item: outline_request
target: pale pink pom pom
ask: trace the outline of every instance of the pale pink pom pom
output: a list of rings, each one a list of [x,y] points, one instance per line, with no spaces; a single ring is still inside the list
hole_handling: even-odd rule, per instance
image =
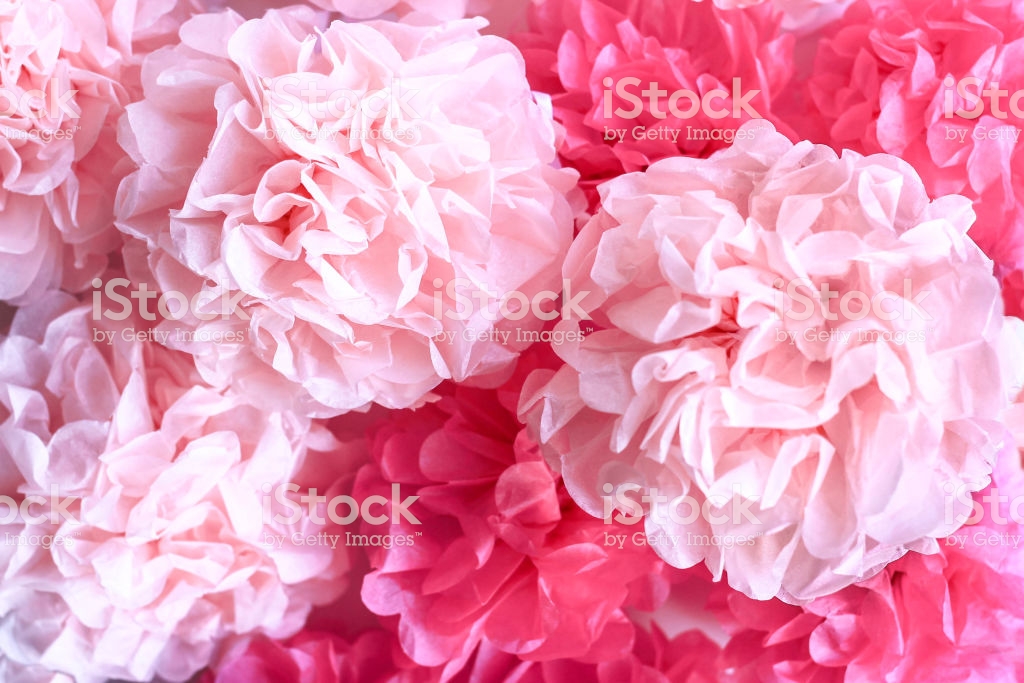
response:
[[[343,548],[295,543],[291,534],[315,535],[329,530],[305,513],[286,524],[272,514],[288,515],[277,503],[265,515],[265,499],[280,484],[295,482],[303,488],[286,496],[296,501],[307,486],[332,487],[347,458],[361,455],[303,419],[283,413],[265,413],[201,384],[189,356],[155,345],[123,340],[128,329],[92,324],[91,309],[60,293],[18,311],[9,334],[0,344],[0,491],[19,505],[31,495],[42,497],[3,529],[2,565],[0,661],[20,677],[31,667],[69,674],[82,683],[109,679],[184,681],[207,664],[220,642],[256,632],[285,638],[301,628],[312,605],[330,601],[345,588],[349,557]],[[315,471],[302,467],[307,452],[318,451]],[[94,341],[102,330],[113,333],[112,342]]]
[[[1024,477],[1015,448],[1002,452],[991,486],[973,496],[976,506],[971,522],[941,543],[941,553],[927,556],[910,553],[873,578],[797,608],[777,601],[758,603],[727,589],[717,590],[709,607],[718,614],[731,635],[720,659],[720,680],[732,683],[760,683],[766,671],[778,672],[779,679],[796,683],[827,681],[897,681],[906,682],[957,681],[1014,683],[1024,677],[1024,657],[1018,644],[1024,639],[1024,567],[1019,546],[1024,540]]]
[[[237,301],[245,315],[205,322],[191,317],[173,326],[193,325],[193,339],[214,332],[232,333],[233,341],[179,345],[195,353],[201,373],[217,387],[229,383],[252,396],[319,416],[337,414],[376,403],[392,408],[420,405],[439,382],[505,372],[525,344],[515,333],[541,325],[531,310],[521,321],[497,312],[497,301],[515,291],[530,300],[543,291],[560,291],[559,266],[572,234],[572,210],[565,196],[574,186],[575,172],[554,169],[554,131],[550,117],[531,96],[518,52],[506,41],[477,34],[481,22],[467,20],[431,27],[392,22],[315,26],[319,14],[293,7],[246,23],[232,13],[196,17],[181,29],[182,43],[151,55],[143,68],[146,98],[128,108],[121,133],[140,169],[122,183],[119,199],[120,228],[147,241],[150,271],[161,288],[193,295],[202,289]],[[475,294],[488,300],[484,307],[472,302]],[[467,296],[468,308],[450,295]],[[506,340],[492,333],[509,330]]]
[[[558,324],[567,333],[597,328],[580,343],[570,341],[555,348],[567,364],[557,372],[537,373],[526,386],[520,408],[560,469],[573,497],[595,516],[631,504],[615,499],[624,486],[668,496],[646,518],[648,536],[668,562],[682,568],[704,561],[718,578],[726,571],[731,585],[751,596],[799,601],[825,595],[872,574],[911,549],[934,553],[937,541],[957,529],[942,520],[945,486],[984,487],[1002,435],[1001,419],[1013,381],[1008,365],[1022,341],[1005,327],[999,290],[990,262],[966,235],[973,217],[968,200],[953,196],[930,201],[911,166],[892,156],[835,152],[806,142],[794,145],[764,123],[741,128],[748,136],[707,160],[669,159],[601,186],[602,208],[582,231],[570,251],[564,270],[575,292],[590,292],[581,304],[594,320]],[[814,303],[820,295],[830,290],[828,307]]]
[[[4,216],[0,239],[0,299],[21,303],[31,301],[53,286],[80,290],[106,265],[106,254],[119,246],[119,237],[112,225],[114,197],[119,180],[130,168],[116,141],[116,121],[129,97],[120,82],[131,47],[132,26],[91,0],[12,0],[0,6],[0,68],[4,87],[0,96],[0,207]]]

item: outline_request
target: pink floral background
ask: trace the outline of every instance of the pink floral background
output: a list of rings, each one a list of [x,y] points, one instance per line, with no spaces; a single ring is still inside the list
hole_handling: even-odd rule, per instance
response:
[[[1002,682],[1024,681],[1024,154],[1017,153],[1024,120],[1024,17],[1016,0],[6,0],[0,10],[0,682],[429,683]]]

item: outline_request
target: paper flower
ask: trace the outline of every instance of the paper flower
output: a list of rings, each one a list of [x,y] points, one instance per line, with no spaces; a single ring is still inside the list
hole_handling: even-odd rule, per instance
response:
[[[362,594],[365,605],[377,615],[397,617],[401,646],[412,660],[423,666],[440,666],[447,681],[471,659],[478,645],[534,662],[570,658],[593,662],[619,660],[632,649],[634,628],[623,611],[628,605],[651,610],[667,593],[660,560],[644,544],[607,542],[608,533],[623,530],[617,525],[605,525],[577,508],[516,420],[513,412],[523,378],[535,360],[532,353],[509,382],[499,391],[454,387],[439,402],[418,410],[396,413],[374,430],[371,447],[375,464],[366,466],[358,475],[353,496],[386,495],[394,482],[401,485],[402,496],[418,496],[409,509],[419,524],[405,518],[384,527],[365,524],[362,533],[379,538],[367,542],[372,570],[363,583]]]
[[[115,124],[128,98],[120,82],[125,60],[131,55],[132,26],[91,0],[60,2],[53,0],[10,0],[0,8],[0,205],[4,216],[0,239],[0,299],[17,303],[30,302],[50,288],[62,286],[81,291],[106,265],[106,255],[119,245],[119,236],[112,226],[114,197],[119,180],[130,168],[117,143]]]
[[[327,433],[292,415],[265,413],[201,384],[189,356],[131,339],[142,327],[107,328],[90,320],[91,309],[62,294],[50,294],[37,305],[19,310],[0,348],[0,489],[18,505],[33,504],[5,526],[0,593],[0,653],[14,672],[34,666],[69,675],[81,683],[110,679],[185,681],[208,663],[216,647],[231,638],[257,633],[285,638],[301,628],[311,605],[329,601],[344,589],[348,558],[344,548],[328,543],[329,526],[316,521],[306,509],[290,515],[279,500],[290,500],[295,507],[308,486],[334,486],[339,466],[350,454]],[[318,451],[313,469],[303,469],[306,451]],[[276,489],[295,482],[295,492]]]
[[[733,142],[737,127],[750,118],[772,118],[772,101],[789,80],[792,72],[792,37],[779,33],[779,18],[768,4],[741,10],[722,10],[710,2],[683,0],[623,3],[606,0],[550,0],[532,5],[531,32],[515,37],[526,59],[529,78],[535,89],[551,94],[555,119],[565,127],[565,137],[558,151],[565,162],[580,171],[586,189],[623,172],[642,170],[658,159],[679,155],[704,156]]]
[[[554,168],[553,125],[529,92],[518,52],[506,41],[477,34],[481,22],[467,20],[431,27],[391,22],[315,26],[316,12],[292,7],[246,23],[232,13],[196,17],[182,28],[180,45],[153,53],[144,66],[146,99],[129,107],[122,134],[140,169],[123,182],[119,196],[119,227],[146,242],[152,275],[162,290],[229,298],[241,312],[206,321],[188,316],[173,327],[194,326],[188,343],[206,380],[312,415],[333,415],[377,403],[394,409],[418,405],[440,381],[506,372],[527,342],[518,333],[540,327],[535,297],[561,292],[558,268],[572,235],[572,212],[565,194],[574,187],[575,173]],[[214,347],[203,342],[210,334],[232,337]]]
[[[800,608],[774,601],[760,604],[737,594],[720,591],[710,607],[720,615],[733,633],[722,654],[719,680],[740,683],[764,681],[767,674],[788,681],[902,681],[908,683],[932,681],[1018,681],[1024,672],[1024,658],[1017,645],[1024,636],[1024,564],[1019,547],[1024,529],[1019,501],[1024,500],[1024,477],[1015,451],[1001,458],[995,485],[975,495],[978,519],[943,541],[939,555],[908,554],[875,577],[830,596],[819,598]]]
[[[705,562],[717,579],[725,571],[733,587],[757,599],[806,600],[826,595],[878,571],[910,549],[934,553],[938,540],[957,529],[943,520],[944,487],[984,486],[1003,433],[1000,423],[1014,381],[1009,366],[1023,340],[1006,326],[991,263],[965,234],[973,218],[968,200],[953,196],[930,200],[912,168],[895,157],[842,154],[805,142],[794,145],[762,122],[741,128],[752,136],[706,160],[671,158],[601,186],[601,210],[578,235],[563,270],[592,321],[561,321],[555,329],[585,339],[554,347],[567,364],[556,372],[539,372],[527,383],[520,409],[556,464],[575,500],[593,515],[646,511],[646,530],[661,557],[678,568]]]
[[[1012,0],[998,0],[979,4],[948,0],[860,0],[819,38],[812,71],[805,86],[803,115],[788,120],[804,138],[868,154],[883,152],[896,155],[915,166],[931,196],[958,193],[972,199],[978,218],[970,235],[997,264],[1000,275],[1018,270],[1024,261],[1024,217],[1019,209],[1024,198],[1024,155],[1019,154],[1019,136],[1024,119],[1012,96],[1024,88],[1024,72],[1018,54],[1024,33],[1024,19]],[[1006,91],[992,98],[982,92],[993,89]]]

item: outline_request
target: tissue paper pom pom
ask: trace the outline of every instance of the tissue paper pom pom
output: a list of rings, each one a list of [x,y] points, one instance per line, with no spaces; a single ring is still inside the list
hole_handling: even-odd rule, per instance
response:
[[[128,97],[119,82],[124,61],[130,54],[131,26],[125,26],[111,10],[101,9],[94,0],[11,0],[0,6],[0,69],[4,86],[0,98],[0,206],[5,214],[0,237],[0,299],[20,303],[28,302],[52,286],[79,290],[106,265],[106,255],[119,245],[118,232],[112,228],[113,202],[119,180],[130,168],[116,141],[116,122]]]
[[[965,526],[941,544],[941,554],[925,556],[912,552],[873,578],[798,608],[775,601],[758,604],[734,592],[720,591],[711,605],[732,633],[721,658],[723,683],[758,683],[765,680],[801,682],[842,681],[899,681],[904,683],[1018,681],[1024,676],[1024,657],[1018,644],[1024,639],[1024,563],[1015,544],[1024,538],[1020,505],[1013,520],[1013,503],[1024,499],[1024,483],[1018,458],[1006,457],[995,476],[995,486],[973,496],[985,515],[978,523]],[[1002,495],[1008,498],[998,503],[999,522],[987,497]]]
[[[549,0],[531,7],[531,32],[515,37],[526,58],[528,76],[535,89],[552,95],[555,119],[567,130],[559,151],[562,159],[580,171],[586,188],[627,171],[641,170],[658,159],[679,155],[704,156],[731,143],[738,125],[751,118],[772,117],[772,100],[790,79],[792,38],[779,33],[779,20],[769,5],[734,11],[718,9],[713,3],[687,0],[658,0],[628,3],[617,0]],[[688,119],[671,114],[668,97],[678,90],[689,90],[702,98],[718,87],[727,95],[709,101],[709,108],[730,112],[720,119],[700,110]],[[665,91],[654,110],[642,92],[656,82]],[[634,78],[624,86],[632,101],[615,93],[620,80]],[[674,102],[682,114],[692,109],[690,98]],[[607,142],[607,130],[625,132],[625,139]],[[633,132],[640,125],[653,139],[634,139]],[[734,97],[736,87],[744,94]],[[626,115],[615,114],[621,107]]]
[[[42,496],[30,513],[44,515],[37,524],[25,518],[3,528],[15,540],[2,547],[3,582],[0,586],[0,649],[8,660],[70,674],[81,683],[109,679],[184,681],[205,665],[221,640],[255,632],[285,638],[301,628],[311,605],[333,599],[345,586],[347,552],[322,545],[298,546],[289,542],[292,532],[314,535],[326,529],[304,514],[289,525],[263,515],[269,491],[283,483],[329,488],[340,463],[363,454],[356,446],[342,448],[329,433],[289,414],[267,414],[200,384],[190,357],[156,345],[125,341],[132,328],[93,327],[90,308],[54,292],[37,305],[20,309],[0,347],[0,490],[19,504],[30,496]],[[321,451],[315,473],[302,468],[307,450]],[[103,331],[114,334],[110,343],[92,341]],[[54,494],[63,507],[47,506]],[[298,500],[301,488],[287,497]]]
[[[977,78],[966,90],[977,95],[992,84],[1011,94],[1024,88],[1024,68],[1020,57],[1024,35],[1024,18],[1013,0],[976,3],[957,0],[861,0],[853,5],[820,41],[805,93],[806,115],[790,120],[804,138],[868,154],[884,152],[900,156],[915,167],[932,197],[956,192],[972,199],[978,218],[970,235],[1002,269],[1017,270],[1024,261],[1024,155],[1019,152],[1018,138],[1024,118],[1013,113],[1009,96],[1000,97],[998,118],[986,95],[977,105],[956,93],[962,79]],[[954,113],[960,108],[977,110],[981,115],[972,119]]]
[[[705,160],[674,158],[602,185],[602,210],[584,227],[567,256],[564,273],[598,331],[555,348],[567,364],[555,373],[538,373],[527,383],[520,409],[557,464],[573,497],[591,514],[601,515],[606,498],[655,489],[667,498],[648,511],[647,530],[664,559],[681,568],[705,561],[717,579],[726,570],[732,586],[753,597],[804,600],[829,594],[882,568],[911,549],[928,550],[957,527],[943,523],[943,486],[985,481],[994,453],[993,429],[1006,406],[1009,386],[1001,360],[1021,352],[1004,323],[991,263],[965,235],[972,218],[969,201],[956,196],[930,201],[913,169],[896,157],[842,154],[805,142],[794,145],[763,122],[742,128],[755,136]],[[567,336],[585,331],[576,320],[558,323]]]
[[[414,411],[397,413],[374,430],[370,446],[375,463],[360,470],[355,486],[357,500],[373,494],[391,498],[392,483],[401,485],[401,497],[419,496],[407,509],[420,523],[400,517],[392,506],[391,527],[365,524],[361,533],[410,538],[409,544],[369,548],[372,571],[363,582],[362,597],[368,609],[382,616],[398,615],[401,645],[412,660],[424,666],[444,666],[445,679],[461,669],[481,642],[531,662],[574,657],[593,662],[620,659],[631,650],[634,629],[622,610],[627,604],[652,610],[668,590],[660,574],[663,564],[646,545],[627,543],[621,548],[605,547],[605,532],[627,534],[636,530],[603,523],[578,510],[517,421],[513,411],[528,364],[524,361],[513,378],[499,391],[447,386],[439,402]]]
[[[477,34],[481,23],[468,20],[432,27],[390,22],[314,26],[315,12],[292,7],[246,23],[232,13],[197,17],[183,27],[181,45],[154,53],[145,63],[146,99],[129,107],[121,133],[141,169],[123,182],[119,195],[120,227],[148,242],[151,269],[160,288],[192,295],[202,290],[237,301],[245,315],[205,322],[189,316],[174,326],[189,325],[200,339],[210,332],[232,335],[222,343],[182,345],[196,353],[201,373],[215,386],[233,383],[241,392],[322,417],[362,408],[373,402],[396,409],[418,405],[440,381],[506,372],[525,343],[502,343],[496,331],[539,328],[541,321],[524,308],[501,318],[496,302],[514,291],[531,300],[540,292],[561,290],[558,269],[571,238],[572,212],[564,194],[574,188],[575,172],[554,169],[553,125],[531,96],[517,51],[506,41]],[[386,116],[372,118],[385,100]],[[358,112],[353,102],[368,104],[367,113]]]
[[[0,299],[20,304],[33,303],[50,287],[80,291],[107,266],[107,255],[121,245],[120,237],[113,225],[113,205],[119,183],[132,167],[117,141],[117,122],[136,89],[140,56],[176,32],[180,22],[199,9],[198,0],[168,0],[142,3],[137,0],[8,0],[0,10],[0,70],[4,79],[0,100],[0,208],[4,213],[4,225],[0,233]]]
[[[229,652],[216,669],[205,673],[199,683],[385,683],[415,683],[436,680],[429,669],[398,670],[394,661],[396,653],[401,659],[401,652],[393,635],[385,631],[372,631],[361,634],[351,642],[333,634],[304,631],[285,642],[276,642],[264,637],[253,638],[242,651]]]

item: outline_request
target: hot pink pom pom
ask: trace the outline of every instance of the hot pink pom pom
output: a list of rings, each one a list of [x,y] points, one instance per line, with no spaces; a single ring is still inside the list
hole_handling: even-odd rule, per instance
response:
[[[565,137],[558,151],[566,163],[581,171],[584,187],[592,191],[595,184],[625,172],[641,170],[656,160],[677,155],[704,156],[731,143],[739,124],[752,118],[772,118],[772,101],[792,76],[792,37],[779,33],[779,19],[769,4],[742,10],[722,10],[710,2],[683,0],[659,0],[626,3],[609,0],[550,0],[531,6],[530,32],[514,37],[525,56],[531,84],[539,91],[551,94],[555,119],[565,127]],[[718,88],[725,95],[708,101],[708,107],[691,107],[692,99],[671,101],[678,110],[691,113],[688,119],[673,115],[669,107],[672,93],[686,89],[702,99]],[[664,92],[654,105],[641,92],[654,84]],[[621,83],[629,98],[615,94]]]
[[[364,524],[362,533],[409,537],[408,544],[369,548],[372,571],[363,582],[364,603],[376,614],[397,616],[402,646],[411,659],[424,666],[443,666],[446,680],[461,669],[479,645],[532,661],[574,658],[592,662],[618,660],[631,652],[634,628],[622,610],[627,604],[652,610],[668,590],[656,555],[640,543],[612,549],[605,542],[605,532],[629,530],[594,519],[576,507],[514,417],[514,405],[532,358],[526,358],[511,381],[496,392],[457,387],[445,393],[440,402],[413,412],[398,413],[377,428],[371,444],[375,464],[361,470],[355,486],[357,497],[375,494],[390,498],[392,483],[400,483],[402,498],[418,496],[409,510],[421,524],[403,518],[383,526]]]

